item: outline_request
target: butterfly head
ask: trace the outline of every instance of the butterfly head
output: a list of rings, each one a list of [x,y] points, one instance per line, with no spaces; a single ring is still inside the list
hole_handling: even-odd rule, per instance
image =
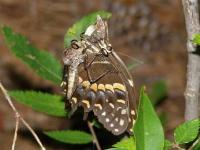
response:
[[[95,53],[103,54],[104,56],[108,56],[111,52],[112,54],[112,46],[109,41],[108,36],[108,27],[107,22],[102,19],[98,14],[97,16],[97,20],[95,25],[90,25],[86,30],[84,36],[85,36],[84,40],[92,45],[93,45],[93,51],[97,52]]]

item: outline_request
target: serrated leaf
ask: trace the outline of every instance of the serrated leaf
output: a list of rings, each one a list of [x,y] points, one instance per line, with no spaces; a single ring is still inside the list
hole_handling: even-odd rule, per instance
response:
[[[92,142],[92,136],[89,134],[85,132],[81,131],[76,131],[69,130],[65,131],[52,131],[44,132],[46,135],[56,140],[64,143],[75,144],[86,144]]]
[[[98,11],[93,13],[92,13],[84,17],[74,24],[73,25],[72,27],[68,29],[65,35],[64,40],[64,46],[65,48],[70,46],[71,41],[77,39],[75,40],[80,40],[80,36],[84,31],[85,33],[85,31],[89,25],[94,24],[95,24],[96,20],[96,16],[99,15],[104,19],[107,19],[111,17],[111,13],[104,11]]]
[[[164,150],[170,150],[168,149],[172,148],[173,143],[170,141],[166,139],[165,138],[164,145]]]
[[[180,125],[175,129],[174,136],[175,140],[177,144],[182,144],[190,142],[194,140],[197,136],[199,132],[200,125],[200,121],[199,119],[195,119],[195,120],[188,121]]]
[[[132,137],[128,138],[125,138],[120,141],[117,143],[112,146],[119,149],[128,150],[136,150],[136,148],[135,139]]]
[[[142,88],[140,94],[140,98],[138,112],[138,116],[135,125],[134,130],[136,141],[136,149],[139,150],[160,150],[164,148],[164,135],[162,126],[160,121],[149,99],[147,95],[144,91],[144,88]]]
[[[62,71],[61,70],[61,66],[59,62],[54,56],[49,53],[45,51],[40,50],[35,47],[29,43],[29,41],[23,36],[19,34],[13,32],[11,28],[6,26],[3,26],[2,29],[2,33],[4,37],[5,41],[7,45],[10,49],[13,54],[14,54],[19,58],[26,64],[31,68],[40,76],[45,79],[49,80],[57,84],[60,84],[61,80],[61,75]]]
[[[151,99],[154,106],[157,104],[167,96],[167,86],[165,82],[161,80],[156,82],[155,82],[152,87],[152,89],[149,95],[150,99]]]
[[[11,91],[10,90],[9,95],[17,101],[25,105],[30,107],[34,110],[45,113],[49,115],[60,117],[64,117],[68,115],[67,114],[64,107],[64,102],[62,101],[62,97],[59,96],[46,93],[31,91]]]

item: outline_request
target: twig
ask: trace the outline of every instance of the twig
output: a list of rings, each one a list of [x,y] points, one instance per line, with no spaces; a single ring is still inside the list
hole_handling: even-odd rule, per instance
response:
[[[88,121],[88,126],[90,130],[91,134],[92,132],[93,138],[93,143],[96,145],[97,149],[97,150],[101,150],[100,144],[99,143],[95,132],[93,127],[93,123],[92,123]]]
[[[17,139],[17,134],[18,136],[17,132],[18,134],[19,124],[19,115],[17,112],[15,116],[16,118],[16,123],[14,137],[13,139],[12,150],[16,149],[15,148],[16,141]]]
[[[179,150],[186,150],[182,148],[178,145],[176,144],[175,144],[174,143],[173,148],[177,148]]]
[[[41,142],[39,138],[35,132],[27,122],[20,116],[20,119],[22,122],[28,129],[32,134],[37,142],[40,146],[42,150],[46,150],[45,149]]]
[[[175,148],[179,150],[186,150],[182,148],[178,145],[176,144],[175,144],[174,143],[173,148]]]
[[[193,150],[194,147],[198,144],[200,140],[200,136],[199,136],[188,149],[189,150]]]
[[[16,140],[17,140],[17,136],[19,125],[19,121],[21,121],[28,129],[32,134],[39,145],[41,149],[42,150],[46,150],[42,143],[41,142],[39,138],[35,132],[25,120],[24,120],[15,107],[12,102],[10,96],[9,96],[7,91],[0,82],[0,88],[2,91],[7,101],[14,112],[16,117],[16,125],[13,141],[12,146],[12,150],[16,149],[15,148]]]
[[[196,46],[192,43],[193,35],[200,32],[199,16],[198,5],[198,0],[182,0],[183,7],[184,11],[186,26],[187,33],[188,37],[187,46],[188,56],[187,75],[187,83],[185,93],[185,97],[186,101],[185,106],[185,120],[191,120],[199,117],[199,102],[198,102],[200,87],[200,57],[199,55],[194,53],[196,50]]]

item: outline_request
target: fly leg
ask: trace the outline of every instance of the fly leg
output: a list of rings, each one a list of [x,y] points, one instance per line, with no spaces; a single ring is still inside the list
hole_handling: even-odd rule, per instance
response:
[[[62,78],[62,82],[61,82],[60,86],[63,88],[67,87],[67,80],[68,74],[67,76],[68,70],[68,66],[66,65],[64,65]],[[66,90],[67,90],[67,89],[66,88]]]
[[[63,73],[61,85],[60,85],[64,90],[65,98],[64,96],[65,102],[65,110],[68,111],[69,111],[71,107],[69,101],[67,97],[68,83],[68,76],[69,66],[65,65],[64,66]]]

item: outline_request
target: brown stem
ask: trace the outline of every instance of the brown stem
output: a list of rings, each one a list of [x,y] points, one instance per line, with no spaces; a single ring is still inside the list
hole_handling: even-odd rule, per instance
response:
[[[23,118],[19,113],[12,102],[10,96],[9,96],[7,91],[0,82],[0,88],[2,91],[7,101],[14,112],[16,117],[16,125],[13,141],[12,146],[12,150],[16,149],[15,148],[16,140],[17,140],[17,136],[19,125],[19,121],[21,121],[28,129],[32,134],[39,145],[41,149],[42,150],[46,150],[42,143],[41,142],[39,138],[35,132],[30,126]]]
[[[97,149],[97,150],[101,150],[101,148],[97,138],[96,134],[94,130],[93,125],[92,123],[88,121],[88,126],[90,130],[91,134],[92,132],[93,138],[93,143],[96,145]]]
[[[14,135],[13,139],[12,150],[16,149],[15,148],[17,137],[18,133],[17,135],[19,127],[19,115],[17,112],[15,118],[16,116],[16,123]]]
[[[198,0],[182,0],[183,7],[184,11],[186,25],[186,29],[188,38],[187,43],[188,58],[187,73],[187,81],[185,93],[184,92],[186,102],[185,105],[185,120],[191,120],[199,117],[199,101],[198,101],[200,89],[200,57],[199,55],[194,53],[196,51],[196,47],[192,42],[192,41],[194,34],[199,33],[200,33],[199,15],[198,10]]]

